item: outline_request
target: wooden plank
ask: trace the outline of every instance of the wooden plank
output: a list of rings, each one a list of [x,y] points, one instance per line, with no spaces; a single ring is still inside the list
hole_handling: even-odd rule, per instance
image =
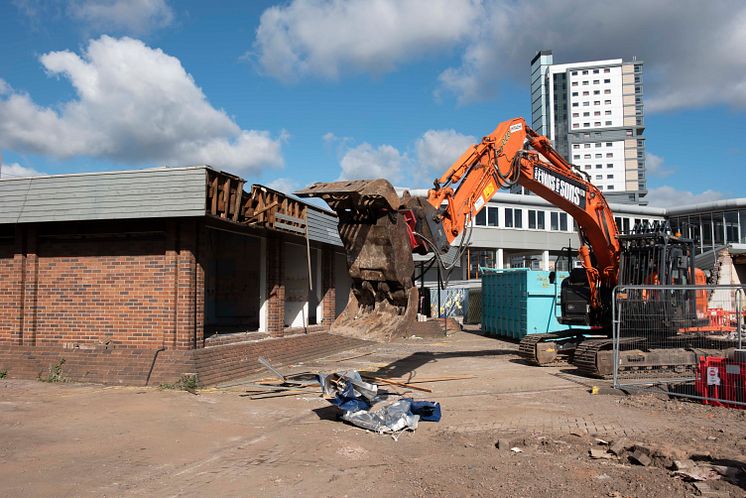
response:
[[[218,180],[217,176],[212,180],[211,192],[212,200],[210,213],[213,215],[217,215],[218,189]]]
[[[237,221],[239,220],[241,201],[242,201],[244,181],[239,181],[237,185],[235,195],[235,199],[233,217],[233,221]]]
[[[226,178],[223,184],[223,189],[221,199],[220,209],[221,209],[220,213],[220,217],[225,218],[227,217],[230,199],[230,190],[231,180],[230,178]]]

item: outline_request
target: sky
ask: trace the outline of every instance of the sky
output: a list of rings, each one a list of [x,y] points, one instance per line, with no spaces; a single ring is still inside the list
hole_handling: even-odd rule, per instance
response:
[[[0,2],[0,173],[3,177],[206,164],[288,192],[316,181],[384,177],[401,186],[426,187],[470,145],[504,121],[522,115],[530,122],[529,62],[538,49],[552,49],[556,63],[615,58],[643,60],[649,199],[650,205],[671,205],[746,196],[746,2],[740,1],[641,0],[588,2],[581,0],[344,0],[239,1],[139,0],[12,0]]]

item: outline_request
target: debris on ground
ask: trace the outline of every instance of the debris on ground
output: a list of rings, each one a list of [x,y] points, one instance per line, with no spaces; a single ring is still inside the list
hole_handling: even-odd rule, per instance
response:
[[[363,381],[359,372],[350,369],[350,371],[327,374],[319,374],[319,381],[323,393],[331,403],[338,407],[341,413],[341,419],[354,425],[374,432],[396,434],[406,430],[415,431],[420,420],[427,421],[439,421],[441,417],[440,404],[435,402],[423,401],[416,401],[411,398],[402,397],[392,402],[388,402],[388,398],[394,393],[380,392],[377,385]],[[403,385],[396,382],[389,382],[394,385]],[[379,408],[371,410],[377,403]]]
[[[252,383],[241,383],[242,387],[246,387],[246,393],[241,395],[253,400],[273,398],[298,395],[303,394],[318,394],[318,389],[319,381],[316,373],[308,372],[304,372],[292,374],[284,374],[279,371],[264,357],[259,357],[258,360],[273,376],[272,378],[261,379]]]

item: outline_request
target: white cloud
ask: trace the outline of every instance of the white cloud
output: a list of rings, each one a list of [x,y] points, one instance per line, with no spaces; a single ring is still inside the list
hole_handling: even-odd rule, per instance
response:
[[[406,178],[405,168],[409,165],[409,158],[393,146],[384,144],[374,147],[368,143],[363,143],[357,146],[350,148],[345,152],[340,161],[341,169],[340,179],[364,179],[385,178],[394,183],[402,181]]]
[[[746,4],[736,0],[709,1],[706,8],[693,0],[665,0],[654,2],[644,0],[587,2],[583,0],[539,0],[523,3],[495,0],[487,10],[488,14],[465,51],[460,65],[446,70],[439,76],[443,89],[453,92],[463,102],[479,100],[493,96],[500,81],[507,76],[524,83],[528,75],[528,62],[538,49],[553,48],[557,62],[568,61],[639,56],[646,64],[645,82],[647,110],[658,111],[720,103],[736,106],[746,106],[746,65],[735,62],[734,57],[746,43]]]
[[[9,164],[0,164],[0,179],[17,178],[29,177],[36,176],[44,175],[44,173],[36,170],[32,168],[24,167],[17,163],[13,163]]]
[[[157,28],[161,28],[169,25],[173,22],[174,16],[172,9],[165,0],[78,0],[69,4],[68,13],[72,18],[85,23],[92,29],[103,32],[110,32],[114,31],[138,35],[147,33]]]
[[[452,129],[444,130],[428,130],[416,141],[415,146],[417,158],[421,173],[441,176],[443,172],[471,146],[476,142],[476,137],[461,134]]]
[[[270,7],[262,13],[254,45],[255,58],[266,73],[281,80],[290,81],[308,75],[336,79],[342,72],[359,71],[377,74],[388,72],[401,63],[449,46],[466,36],[474,26],[481,9],[477,0],[370,0],[293,0],[290,4]]]
[[[649,189],[646,199],[651,206],[668,207],[693,204],[718,200],[725,196],[720,192],[709,189],[697,194],[690,191],[680,190],[670,186],[664,186]]]
[[[438,97],[452,92],[463,103],[493,98],[506,78],[524,86],[529,76],[529,61],[539,49],[554,49],[557,62],[597,59],[638,57],[645,62],[644,80],[647,111],[661,111],[718,104],[746,108],[746,66],[739,57],[746,45],[746,4],[741,0],[712,0],[705,5],[695,0],[626,1],[540,0],[519,3],[512,0],[435,0],[425,3],[415,0],[294,0],[290,4],[268,8],[262,15],[254,44],[254,56],[265,73],[282,80],[292,80],[308,76],[336,78],[344,74],[363,72],[378,74],[389,71],[402,64],[427,55],[447,56],[450,51],[461,54],[461,63],[443,70],[439,77]]]
[[[651,176],[663,178],[671,176],[675,172],[675,168],[665,165],[664,158],[653,153],[647,152],[646,155],[646,160],[645,164],[648,175]]]
[[[68,78],[76,92],[77,98],[52,107],[39,106],[28,94],[12,91],[0,100],[0,147],[65,159],[76,156],[91,156],[131,164],[158,163],[172,165],[205,163],[240,173],[257,173],[266,166],[282,166],[281,146],[287,135],[273,138],[267,131],[243,130],[223,110],[212,107],[202,91],[176,58],[134,39],[103,37],[91,41],[81,55],[68,51],[49,52],[39,59],[49,75]]]
[[[408,145],[407,150],[415,149],[415,158],[388,144],[375,146],[366,142],[355,146],[351,146],[352,139],[345,137],[344,139],[328,134],[324,136],[324,141],[341,142],[339,148],[341,172],[339,179],[364,179],[385,178],[395,184],[413,187],[422,187],[431,185],[433,177],[440,175],[470,146],[476,141],[474,137],[462,134],[450,129],[444,130],[428,130],[414,142],[413,147]]]
[[[291,193],[296,190],[300,188],[298,183],[296,179],[284,177],[274,179],[266,184],[270,188],[285,193]]]

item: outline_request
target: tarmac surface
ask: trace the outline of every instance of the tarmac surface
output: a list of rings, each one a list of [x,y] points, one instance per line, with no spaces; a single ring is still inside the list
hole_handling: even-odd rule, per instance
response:
[[[369,432],[337,420],[337,409],[316,393],[255,400],[243,395],[255,378],[190,392],[170,389],[122,387],[0,379],[0,478],[5,496],[387,496],[405,494],[425,496],[745,496],[743,477],[692,482],[666,468],[674,460],[726,463],[735,472],[746,464],[746,411],[709,407],[652,394],[628,397],[609,389],[604,382],[577,376],[571,367],[540,368],[524,364],[518,357],[516,344],[459,331],[447,337],[412,338],[389,344],[373,344],[301,365],[276,366],[283,373],[356,370],[377,372],[378,376],[406,378],[473,377],[468,379],[416,384],[432,390],[431,394],[390,385],[390,390],[442,404],[443,418],[439,423],[421,422],[417,430],[394,437]],[[604,450],[616,441],[626,441],[650,452],[648,466],[637,465],[625,455],[613,458]],[[606,454],[601,458],[590,458],[590,449]],[[592,386],[600,387],[600,394],[590,394]]]

